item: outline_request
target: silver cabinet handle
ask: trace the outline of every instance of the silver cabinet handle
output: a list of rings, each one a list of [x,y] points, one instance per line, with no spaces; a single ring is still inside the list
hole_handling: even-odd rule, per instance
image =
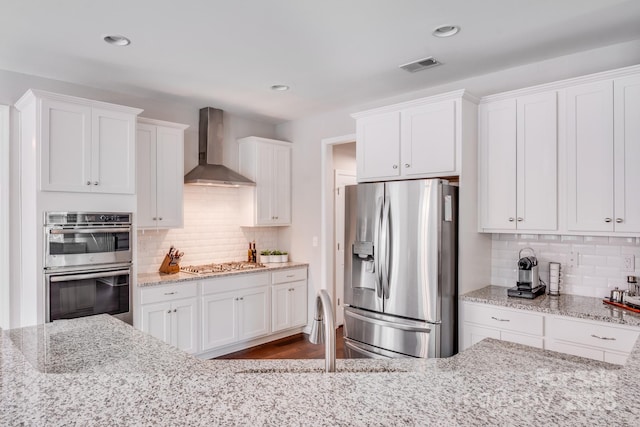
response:
[[[165,292],[164,295],[172,295],[177,294],[177,291],[172,291],[174,292]]]
[[[93,185],[95,186],[99,185],[99,182],[98,181],[94,181]]]
[[[607,223],[611,223],[612,221],[612,219],[610,218],[605,218],[604,222],[605,221]]]
[[[177,309],[174,309],[173,312],[176,313],[177,311]]]
[[[513,222],[514,220],[514,218],[513,217],[509,217],[508,220],[509,222]]]
[[[523,220],[523,218],[522,217],[518,217],[517,220],[518,222],[522,222]]]
[[[158,219],[155,217],[153,217],[152,220],[155,221]]]
[[[168,310],[167,313],[170,314],[171,312],[171,310]]]
[[[612,341],[616,340],[616,338],[610,337],[601,337],[594,334],[591,334],[591,337],[596,338],[601,340],[605,340]]]
[[[91,181],[87,181],[86,185],[91,185]]]
[[[241,301],[245,299],[242,297],[239,298]]]
[[[288,278],[291,278],[296,276],[294,274],[290,274],[285,276]]]
[[[502,322],[508,322],[511,320],[509,319],[503,319],[492,316],[491,315],[491,319]]]
[[[157,218],[161,221],[164,219],[161,217]]]
[[[405,162],[405,166],[404,164],[405,168],[410,168],[410,164],[406,163]]]
[[[623,221],[623,219],[621,218],[616,218],[616,223],[622,223]]]
[[[392,169],[397,169],[398,167],[397,163],[396,165],[395,163],[392,167],[394,168]]]

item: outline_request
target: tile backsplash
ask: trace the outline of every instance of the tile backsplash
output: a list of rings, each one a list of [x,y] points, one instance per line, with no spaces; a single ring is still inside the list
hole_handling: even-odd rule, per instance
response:
[[[237,218],[240,200],[238,189],[221,187],[193,186],[186,185],[184,189],[184,229],[138,231],[137,264],[139,273],[157,272],[165,254],[172,245],[185,253],[180,265],[190,265],[245,260],[247,256],[248,242],[255,240],[257,250],[278,248],[278,227],[240,227]]]
[[[539,263],[540,278],[548,284],[549,262],[561,262],[561,276],[560,293],[599,297],[608,296],[610,290],[617,286],[623,289],[627,289],[626,279],[628,275],[640,276],[640,238],[615,237],[512,234],[492,234],[491,274],[492,284],[511,287],[516,285],[518,252],[525,247],[531,247],[536,253]],[[623,270],[624,260],[627,255],[635,256],[635,272]],[[571,265],[570,259],[574,259],[575,266]]]

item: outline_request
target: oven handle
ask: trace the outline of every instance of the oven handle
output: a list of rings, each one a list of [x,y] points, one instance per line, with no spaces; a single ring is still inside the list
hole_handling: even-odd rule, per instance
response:
[[[76,234],[102,233],[125,232],[131,232],[131,228],[112,228],[104,227],[106,228],[76,229],[50,229],[49,232],[51,234]]]
[[[70,280],[91,279],[96,278],[107,277],[111,277],[117,275],[131,274],[128,268],[127,270],[120,270],[104,272],[90,273],[84,274],[58,275],[49,277],[50,282],[58,282]]]

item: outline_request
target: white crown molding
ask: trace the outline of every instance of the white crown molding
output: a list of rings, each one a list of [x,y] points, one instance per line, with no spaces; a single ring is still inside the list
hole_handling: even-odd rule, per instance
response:
[[[188,125],[160,120],[141,117],[137,117],[137,122],[140,124],[144,124],[174,128],[184,130],[191,126]]]
[[[266,143],[283,145],[287,145],[287,146],[291,144],[292,143],[288,141],[278,140],[266,138],[254,136],[250,136],[248,137],[238,138],[237,141],[238,143],[249,142],[259,142]]]
[[[591,83],[608,79],[614,79],[640,73],[640,64],[626,67],[587,75],[533,86],[515,90],[485,96],[480,99],[480,104],[508,99],[548,91],[564,89],[568,87]]]
[[[44,98],[81,105],[85,105],[89,107],[103,108],[113,111],[117,111],[129,114],[133,114],[138,115],[145,110],[142,109],[93,100],[72,96],[59,94],[35,89],[29,89],[15,104],[16,109],[21,111],[35,99]]]
[[[478,105],[479,100],[480,99],[470,94],[464,89],[454,91],[448,92],[433,96],[420,98],[413,100],[394,104],[367,110],[351,114],[354,119],[357,119],[373,115],[375,115],[396,112],[410,108],[443,101],[458,99],[466,99]]]

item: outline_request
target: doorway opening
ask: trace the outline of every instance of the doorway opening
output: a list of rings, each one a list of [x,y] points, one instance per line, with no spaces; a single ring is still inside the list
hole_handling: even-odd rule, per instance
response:
[[[321,239],[321,278],[332,298],[337,327],[343,324],[343,312],[342,308],[344,289],[344,185],[356,184],[356,149],[355,134],[322,140],[322,216]]]

